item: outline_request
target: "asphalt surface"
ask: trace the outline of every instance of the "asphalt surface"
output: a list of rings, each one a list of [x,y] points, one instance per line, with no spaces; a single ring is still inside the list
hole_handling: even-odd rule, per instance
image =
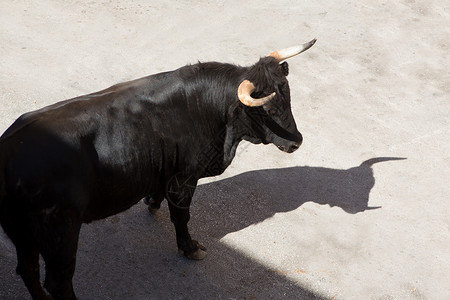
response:
[[[293,113],[304,138],[303,146],[293,154],[283,153],[272,145],[265,146],[242,143],[232,164],[221,177],[202,180],[195,194],[190,227],[192,235],[208,247],[208,258],[199,262],[189,261],[177,255],[175,237],[166,205],[154,216],[149,215],[144,204],[140,203],[124,213],[82,227],[74,285],[79,299],[450,299],[450,293],[450,169],[450,65],[450,4],[445,1],[295,1],[115,1],[0,1],[0,132],[4,131],[20,114],[69,98],[103,89],[116,83],[202,61],[216,61],[250,65],[273,51],[317,38],[317,44],[299,56],[288,60]],[[23,283],[15,273],[16,258],[13,245],[0,229],[0,299],[30,299]]]

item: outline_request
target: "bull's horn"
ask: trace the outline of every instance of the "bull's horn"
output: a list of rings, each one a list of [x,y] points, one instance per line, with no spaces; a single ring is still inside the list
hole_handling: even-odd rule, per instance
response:
[[[242,81],[238,88],[238,97],[239,99],[244,105],[252,107],[262,106],[263,105],[272,99],[276,94],[275,92],[265,97],[256,99],[252,97],[251,98],[251,93],[255,90],[255,86],[252,82],[248,80],[243,80],[245,81]]]
[[[280,62],[294,56],[299,54],[307,50],[311,47],[313,46],[316,41],[316,39],[314,39],[309,42],[302,45],[296,46],[291,47],[273,52],[269,55],[275,58]]]

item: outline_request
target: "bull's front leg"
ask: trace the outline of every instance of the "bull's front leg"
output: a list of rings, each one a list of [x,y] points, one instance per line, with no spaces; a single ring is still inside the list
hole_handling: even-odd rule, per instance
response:
[[[168,182],[167,189],[166,199],[167,197],[171,220],[175,227],[178,248],[187,258],[195,260],[201,260],[205,258],[207,254],[205,251],[206,249],[202,244],[192,239],[189,233],[187,224],[190,218],[190,214],[189,207],[198,181],[190,178],[186,179],[184,176],[176,175]]]

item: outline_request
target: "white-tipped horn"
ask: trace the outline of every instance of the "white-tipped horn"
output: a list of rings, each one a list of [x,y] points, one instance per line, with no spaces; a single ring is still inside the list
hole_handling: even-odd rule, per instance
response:
[[[269,55],[275,58],[280,62],[294,56],[299,54],[307,50],[311,47],[313,46],[316,41],[316,39],[314,39],[309,42],[302,45],[296,46],[291,47],[273,52]]]
[[[252,82],[248,80],[245,80],[239,85],[238,90],[238,97],[239,99],[244,105],[252,107],[256,107],[264,105],[266,103],[272,99],[276,94],[275,92],[265,97],[256,99],[252,97],[251,98],[251,93],[255,90],[255,86]]]

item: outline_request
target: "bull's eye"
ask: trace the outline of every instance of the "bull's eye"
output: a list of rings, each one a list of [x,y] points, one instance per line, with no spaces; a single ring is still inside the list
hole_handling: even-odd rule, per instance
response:
[[[277,113],[276,109],[272,108],[270,109],[269,110],[269,114],[273,116],[274,115]]]

